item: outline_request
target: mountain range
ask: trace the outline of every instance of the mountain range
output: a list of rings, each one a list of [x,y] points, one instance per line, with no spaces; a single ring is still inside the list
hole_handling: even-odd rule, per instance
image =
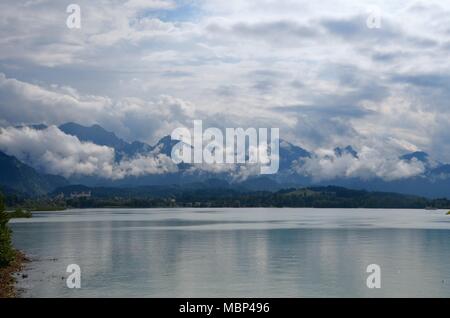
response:
[[[413,177],[401,178],[390,181],[382,178],[340,177],[332,177],[318,181],[313,176],[296,173],[294,167],[301,165],[303,161],[316,156],[315,153],[284,140],[280,140],[280,168],[278,174],[265,176],[253,175],[238,180],[228,171],[213,171],[197,169],[191,164],[179,164],[177,171],[158,174],[148,174],[136,176],[128,176],[119,179],[113,180],[97,176],[74,175],[67,178],[47,174],[32,167],[12,156],[0,152],[0,187],[31,195],[42,195],[50,192],[59,187],[71,184],[81,184],[86,186],[123,187],[132,187],[158,185],[187,184],[198,182],[204,182],[211,179],[223,181],[237,187],[255,191],[263,190],[268,191],[277,191],[283,188],[292,187],[323,186],[333,185],[356,189],[364,189],[370,191],[385,191],[424,196],[432,198],[441,197],[450,198],[450,165],[433,160],[427,153],[421,151],[403,154],[399,159],[403,162],[420,162],[425,168],[423,172]],[[75,136],[82,142],[89,142],[102,146],[113,148],[115,153],[115,161],[119,164],[122,160],[144,156],[154,156],[162,154],[170,156],[172,148],[178,141],[173,140],[168,136],[163,137],[154,146],[140,141],[128,142],[120,138],[114,133],[106,130],[98,125],[88,127],[73,123],[67,123],[58,127],[65,134]],[[358,159],[360,154],[351,146],[334,148],[334,158],[345,156]],[[40,124],[29,127],[39,130],[47,129],[45,125]]]
[[[67,186],[69,183],[64,177],[40,173],[31,167],[21,162],[17,159],[2,152],[0,152],[0,187],[2,191],[7,193],[12,192],[23,194],[44,195],[58,187]]]

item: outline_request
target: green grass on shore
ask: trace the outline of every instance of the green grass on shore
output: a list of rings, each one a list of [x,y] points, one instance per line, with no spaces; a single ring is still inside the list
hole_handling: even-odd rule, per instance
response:
[[[10,219],[17,218],[30,218],[32,217],[32,213],[29,211],[24,210],[20,208],[17,208],[16,210],[12,212],[8,212],[8,217],[9,215]]]

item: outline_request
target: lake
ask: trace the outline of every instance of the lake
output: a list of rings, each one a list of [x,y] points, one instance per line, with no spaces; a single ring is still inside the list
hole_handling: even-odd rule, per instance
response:
[[[24,272],[28,277],[18,277],[18,287],[23,289],[23,297],[450,297],[450,216],[445,215],[446,211],[343,209],[294,209],[288,208],[232,209],[228,208],[194,209],[93,209],[35,213],[31,219],[19,219],[11,221],[14,244],[32,259]],[[369,289],[365,282],[369,275],[366,271],[368,264],[378,264],[381,269],[381,289]],[[81,289],[71,289],[66,286],[67,268],[72,263],[81,267]]]

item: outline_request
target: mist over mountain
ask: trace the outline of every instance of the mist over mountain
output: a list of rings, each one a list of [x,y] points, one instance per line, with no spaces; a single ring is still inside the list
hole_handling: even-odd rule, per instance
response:
[[[65,176],[70,183],[94,186],[131,187],[155,185],[190,184],[215,179],[239,187],[252,190],[276,191],[285,187],[337,185],[349,188],[376,191],[388,191],[432,197],[450,197],[450,165],[433,160],[427,153],[419,151],[405,154],[389,160],[380,158],[379,154],[366,151],[360,153],[350,145],[343,147],[336,147],[332,150],[319,152],[310,151],[284,140],[280,140],[280,167],[277,174],[260,176],[258,170],[246,165],[202,165],[185,163],[177,164],[173,163],[170,157],[173,146],[179,142],[166,135],[152,146],[140,141],[128,142],[98,125],[86,126],[74,123],[67,123],[56,127],[48,127],[44,125],[21,126],[8,130],[4,129],[0,135],[0,149],[12,156],[2,153],[2,185],[21,191],[34,194],[46,193],[67,182],[63,177],[54,177],[49,172]],[[66,142],[64,146],[55,147],[58,142]],[[76,149],[68,152],[67,147]],[[47,148],[41,150],[40,145]],[[71,172],[65,174],[65,169]]]
[[[99,145],[114,148],[115,152],[116,160],[120,161],[123,157],[133,157],[137,155],[149,153],[153,148],[147,144],[137,141],[129,143],[119,138],[112,132],[107,131],[97,124],[89,127],[84,126],[71,122],[59,126],[60,130],[69,135],[76,136],[80,141],[89,142]]]
[[[358,158],[358,155],[356,150],[354,150],[352,146],[348,146],[344,148],[338,147],[337,146],[334,150],[334,152],[337,157],[341,157],[346,154],[350,155],[355,158]]]
[[[21,162],[12,156],[9,156],[0,151],[0,191],[6,189],[6,192],[13,191],[29,195],[43,195],[52,191],[56,188],[64,186],[69,184],[67,180],[60,176],[39,173],[34,169]]]

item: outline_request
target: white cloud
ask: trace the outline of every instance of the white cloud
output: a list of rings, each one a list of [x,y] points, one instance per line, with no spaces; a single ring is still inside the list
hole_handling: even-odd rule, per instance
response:
[[[331,180],[339,178],[360,178],[366,180],[377,178],[389,181],[417,176],[423,173],[425,170],[424,164],[416,160],[408,161],[401,160],[397,157],[392,157],[386,156],[386,153],[381,152],[373,148],[363,147],[356,158],[352,154],[345,153],[341,156],[336,156],[334,151],[322,150],[317,152],[315,156],[305,159],[294,168],[298,174],[310,176],[316,181]]]
[[[137,139],[154,141],[165,135],[169,134],[171,130],[187,122],[195,113],[195,106],[181,99],[166,95],[160,96],[153,101],[147,101],[137,98],[126,98],[116,101],[104,96],[88,95],[82,95],[71,87],[52,85],[45,87],[9,78],[0,72],[0,108],[2,119],[10,125],[15,125],[35,123],[45,123],[51,125],[59,125],[71,121],[88,125],[98,123],[103,127],[116,132],[134,141]]]
[[[128,8],[138,9],[142,10],[143,9],[149,9],[153,10],[158,9],[172,9],[176,7],[176,5],[174,1],[161,0],[129,0],[123,5]]]
[[[442,160],[450,160],[448,122],[448,84],[445,75],[450,73],[450,34],[448,26],[450,4],[442,1],[400,1],[374,0],[369,4],[381,7],[382,29],[370,30],[365,26],[366,3],[359,1],[301,1],[293,0],[261,1],[219,0],[195,1],[79,1],[82,11],[82,29],[67,30],[65,6],[52,1],[29,1],[25,4],[5,0],[0,3],[0,74],[0,92],[0,125],[44,122],[52,124],[74,121],[87,125],[98,123],[126,138],[153,141],[181,125],[188,126],[193,118],[234,127],[280,127],[283,138],[310,148],[331,147],[336,144],[350,144],[381,149],[387,144],[388,151],[379,155],[397,157],[399,149],[423,149]],[[287,112],[280,109],[292,105],[303,106],[295,112]],[[390,171],[383,164],[377,164],[378,169]],[[388,144],[395,139],[397,148]]]
[[[110,148],[89,143],[82,143],[75,137],[67,135],[62,132],[54,125],[45,130],[36,130],[29,128],[18,129],[12,127],[0,130],[0,146],[3,151],[41,170],[49,173],[70,176],[74,174],[89,175],[99,174],[100,175],[110,175],[112,172],[112,164],[114,160],[114,150]]]
[[[0,149],[6,153],[12,155],[36,168],[41,171],[52,174],[62,175],[66,177],[75,176],[96,176],[111,179],[122,179],[129,176],[139,176],[151,174],[159,174],[178,171],[176,165],[166,155],[152,155],[126,159],[118,163],[114,161],[115,155],[113,148],[102,146],[87,142],[80,142],[76,137],[65,134],[53,125],[44,130],[37,130],[26,127],[22,128],[0,128]]]
[[[3,119],[12,124],[24,122],[38,122],[59,123],[70,120],[80,120],[84,122],[92,122],[93,117],[97,114],[106,113],[111,107],[112,102],[108,98],[99,96],[79,96],[75,91],[64,88],[59,89],[57,86],[47,88],[14,79],[8,78],[2,73],[0,73],[0,94],[2,97],[0,101],[0,107]]]

